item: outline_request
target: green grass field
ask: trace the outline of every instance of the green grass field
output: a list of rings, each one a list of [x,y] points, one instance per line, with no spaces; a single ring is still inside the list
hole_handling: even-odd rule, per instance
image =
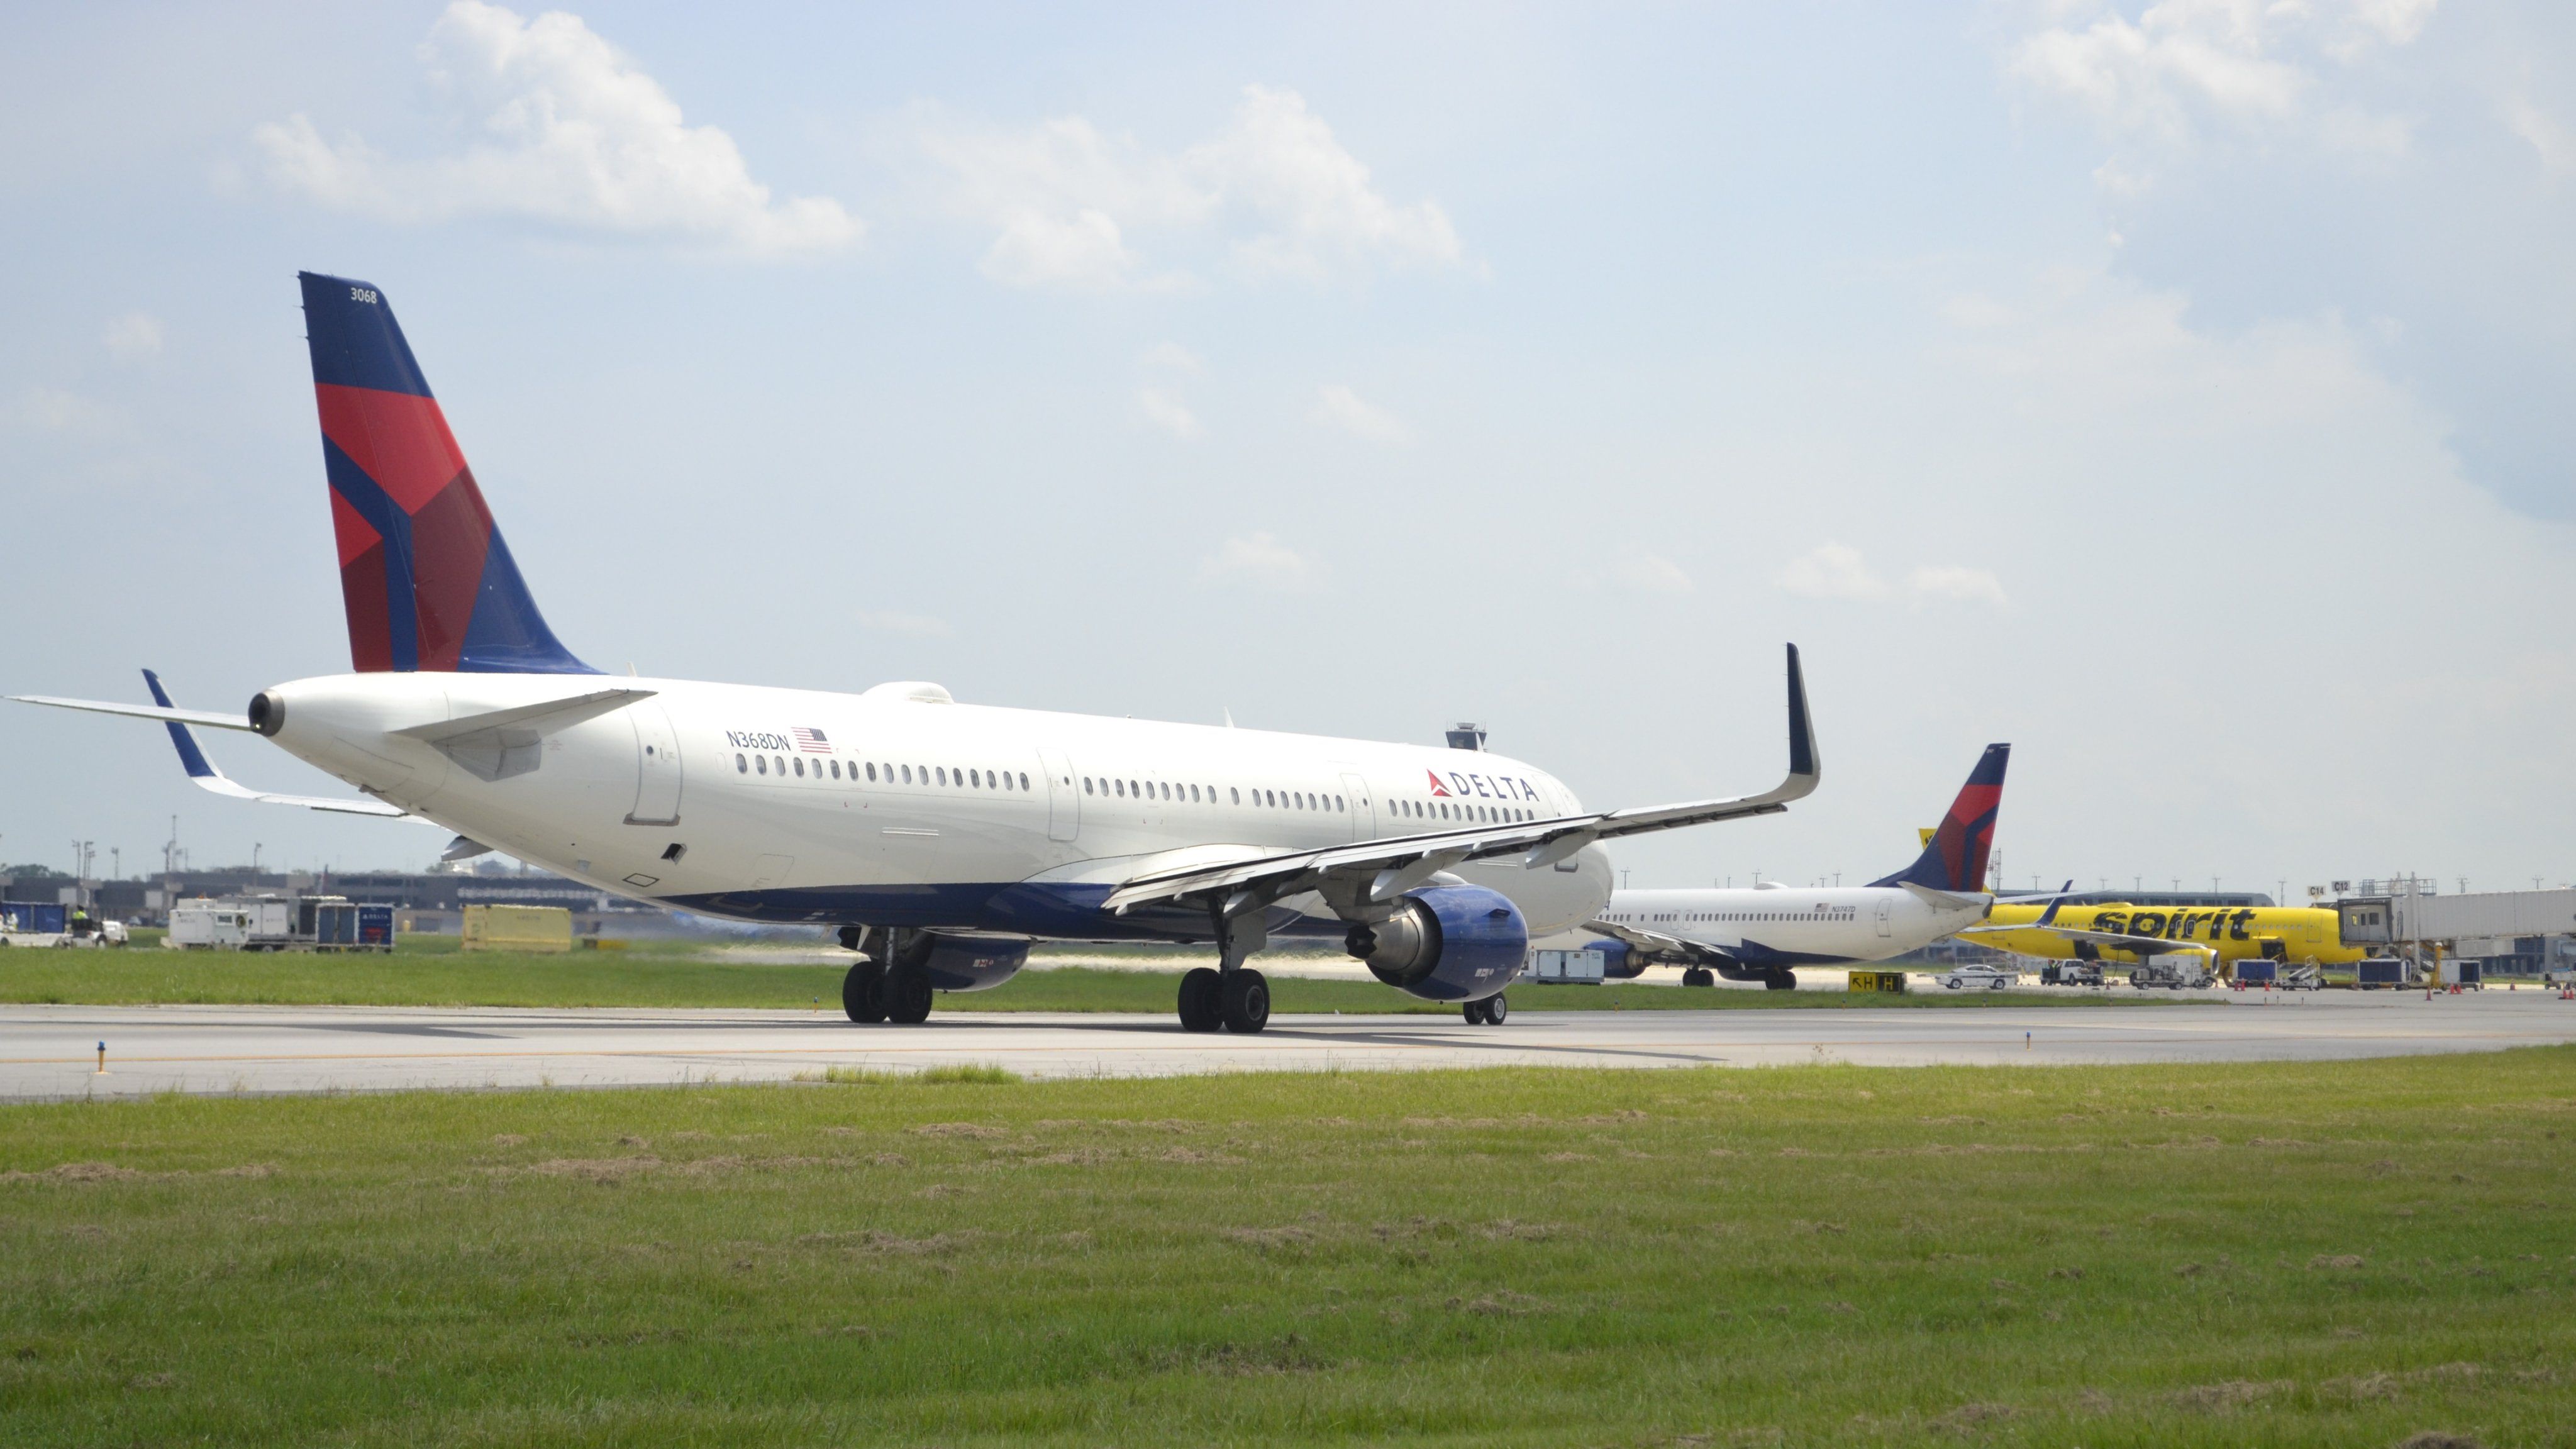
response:
[[[2174,1068],[1381,1073],[1068,1082],[866,1080],[798,1087],[65,1104],[0,1108],[0,1443],[59,1445],[1477,1444],[2563,1445],[2576,1441],[2575,1049],[2344,1064]]]
[[[632,949],[547,955],[460,951],[454,938],[411,937],[390,956],[170,951],[142,943],[120,950],[16,950],[0,952],[0,1002],[108,1004],[326,1004],[559,1007],[834,1007],[845,965],[753,961],[694,944],[640,945]],[[1691,990],[1649,985],[1572,986],[1523,983],[1510,989],[1516,1010],[1762,1009],[1783,1007],[1934,1006],[2173,1004],[2127,992],[2091,998],[1921,989],[1902,997],[1811,991]],[[1027,970],[999,989],[935,998],[941,1011],[1082,1011],[1167,1013],[1173,1011],[1177,980],[1169,973],[1092,967]],[[1455,1013],[1457,1008],[1424,1002],[1374,982],[1271,976],[1275,1012]]]

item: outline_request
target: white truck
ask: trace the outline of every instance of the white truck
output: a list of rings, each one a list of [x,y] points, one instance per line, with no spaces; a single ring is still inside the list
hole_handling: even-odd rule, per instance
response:
[[[276,897],[227,898],[182,900],[171,907],[169,929],[163,945],[176,949],[205,950],[284,950],[293,938],[294,902]]]
[[[2214,986],[2215,980],[2208,955],[2192,952],[2154,955],[2148,956],[2131,972],[2130,983],[2135,989],[2206,989]]]

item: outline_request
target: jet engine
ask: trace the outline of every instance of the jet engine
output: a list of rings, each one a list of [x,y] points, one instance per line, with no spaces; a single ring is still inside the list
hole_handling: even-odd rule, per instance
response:
[[[1642,976],[1649,963],[1642,954],[1633,950],[1627,942],[1610,938],[1586,942],[1583,949],[1601,951],[1604,957],[1604,971],[1606,979],[1625,980]]]
[[[1354,924],[1345,942],[1348,953],[1362,960],[1379,980],[1419,998],[1449,1003],[1483,999],[1503,990],[1520,973],[1527,958],[1528,934],[1526,919],[1507,897],[1480,887],[1460,885],[1427,888],[1408,893],[1385,922]]]

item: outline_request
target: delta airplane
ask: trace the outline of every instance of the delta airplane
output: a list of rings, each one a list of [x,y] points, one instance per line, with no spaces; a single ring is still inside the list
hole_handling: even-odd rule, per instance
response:
[[[353,670],[274,685],[238,714],[175,708],[154,680],[153,706],[21,696],[31,702],[165,721],[199,785],[262,801],[426,820],[457,834],[450,859],[498,849],[616,895],[741,921],[833,924],[858,958],[843,985],[851,1020],[922,1022],[936,990],[970,992],[1008,980],[1037,940],[1214,942],[1220,959],[1179,982],[1179,1018],[1189,1030],[1261,1031],[1270,1010],[1266,981],[1244,962],[1274,935],[1336,937],[1382,981],[1422,999],[1460,1003],[1469,1021],[1499,1023],[1530,938],[1591,919],[1612,894],[1603,840],[1779,812],[1817,787],[1819,768],[1795,645],[1787,650],[1789,771],[1764,794],[1604,812],[1587,810],[1559,779],[1529,763],[1477,751],[960,704],[932,682],[889,682],[852,694],[602,675],[561,645],[542,617],[380,289],[361,280],[300,273]],[[234,783],[202,759],[187,726],[251,731],[364,792],[353,801],[270,796]]]
[[[1710,986],[1716,976],[1742,981],[1760,980],[1770,989],[1793,989],[1795,965],[1877,961],[1895,957],[1972,926],[1993,910],[1993,897],[1985,892],[1985,874],[2011,746],[2000,743],[1989,745],[1939,827],[1932,832],[1916,862],[1904,870],[1862,887],[1797,889],[1766,881],[1748,889],[1621,890],[1584,930],[1609,939],[1592,944],[1608,953],[1607,974],[1623,978],[1638,976],[1650,965],[1680,965],[1685,985]]]

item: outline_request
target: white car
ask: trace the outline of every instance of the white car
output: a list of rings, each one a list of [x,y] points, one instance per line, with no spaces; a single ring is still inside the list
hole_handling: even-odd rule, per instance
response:
[[[1957,967],[1934,978],[1940,985],[1950,990],[1973,989],[2003,990],[2019,982],[2019,973],[1981,964],[1971,964]]]

